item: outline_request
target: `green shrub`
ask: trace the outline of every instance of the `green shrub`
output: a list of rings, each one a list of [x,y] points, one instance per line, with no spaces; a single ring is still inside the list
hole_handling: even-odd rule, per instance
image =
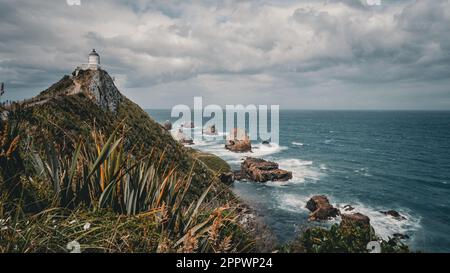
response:
[[[293,242],[282,247],[282,251],[286,252],[315,253],[368,253],[369,251],[367,247],[369,242],[376,241],[380,242],[381,250],[384,253],[398,253],[409,252],[409,248],[397,239],[391,238],[387,241],[384,240],[376,236],[372,228],[369,233],[366,228],[355,226],[344,229],[337,224],[333,224],[330,229],[315,227],[307,229]]]

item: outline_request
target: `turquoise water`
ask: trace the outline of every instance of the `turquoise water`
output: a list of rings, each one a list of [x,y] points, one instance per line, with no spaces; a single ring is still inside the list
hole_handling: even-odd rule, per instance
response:
[[[431,252],[450,252],[450,112],[397,112],[391,111],[369,112],[347,111],[280,111],[280,146],[266,147],[256,144],[253,154],[234,154],[223,149],[223,142],[213,141],[196,142],[195,148],[217,154],[229,162],[233,167],[237,168],[242,157],[249,155],[279,162],[282,168],[293,171],[294,179],[286,183],[272,183],[262,184],[236,182],[233,188],[236,194],[256,207],[281,241],[291,240],[302,228],[312,224],[307,222],[308,211],[304,207],[309,197],[315,194],[326,194],[334,205],[339,206],[350,204],[358,211],[370,217],[372,224],[379,235],[385,238],[396,233],[406,234],[411,237],[406,242],[415,250]],[[170,110],[148,110],[149,114],[160,123],[170,118]],[[382,214],[378,211],[395,209],[408,218],[404,221],[398,221]]]

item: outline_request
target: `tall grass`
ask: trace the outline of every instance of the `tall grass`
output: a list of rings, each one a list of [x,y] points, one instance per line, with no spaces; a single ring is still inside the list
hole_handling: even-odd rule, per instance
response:
[[[0,119],[0,168],[0,188],[4,194],[12,195],[14,197],[18,197],[22,191],[20,181],[20,176],[23,172],[24,167],[23,162],[19,153],[19,145],[22,137],[19,134],[19,125],[15,122],[6,122]]]
[[[192,202],[187,202],[186,196],[192,189],[191,173],[184,175],[178,174],[175,164],[163,164],[165,157],[164,153],[159,154],[149,151],[148,155],[140,158],[133,156],[133,151],[126,151],[124,145],[126,137],[122,127],[118,126],[109,137],[94,129],[89,138],[76,140],[69,154],[62,154],[54,143],[48,141],[42,150],[37,148],[28,148],[23,151],[25,160],[33,166],[33,172],[25,176],[28,182],[42,181],[52,193],[49,208],[35,214],[13,219],[8,212],[0,213],[6,232],[0,232],[1,252],[55,252],[66,251],[65,244],[72,240],[80,241],[84,250],[114,252],[118,251],[201,252],[217,252],[248,251],[252,250],[252,242],[248,240],[237,220],[236,207],[230,203],[220,207],[210,206],[207,200],[212,184]],[[143,242],[127,242],[126,247],[120,242],[124,240],[116,237],[119,229],[121,233],[129,232],[130,237],[137,238],[136,233],[152,238]],[[84,230],[73,226],[67,222],[86,221],[97,223],[96,227]]]

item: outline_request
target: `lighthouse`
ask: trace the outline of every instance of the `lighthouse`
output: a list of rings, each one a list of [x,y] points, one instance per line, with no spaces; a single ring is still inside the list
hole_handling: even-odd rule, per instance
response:
[[[73,74],[73,76],[78,76],[81,70],[99,70],[101,69],[100,64],[100,57],[98,53],[97,53],[95,49],[93,49],[91,53],[88,56],[88,62],[82,64],[76,68]]]
[[[88,60],[88,68],[92,70],[96,70],[100,68],[100,57],[98,53],[97,53],[95,49],[94,48],[90,54],[89,53]]]

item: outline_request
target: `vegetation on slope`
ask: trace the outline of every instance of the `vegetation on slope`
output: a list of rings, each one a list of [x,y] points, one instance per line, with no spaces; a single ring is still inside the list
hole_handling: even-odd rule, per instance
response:
[[[118,106],[117,113],[105,111],[99,107],[82,93],[69,96],[58,96],[50,99],[45,103],[18,110],[18,113],[26,124],[24,134],[35,135],[35,143],[42,145],[43,141],[47,139],[55,140],[61,153],[71,152],[78,136],[87,137],[94,128],[105,133],[110,133],[123,121],[124,129],[124,147],[126,151],[132,151],[137,156],[142,156],[153,150],[156,153],[165,155],[163,161],[164,165],[173,164],[181,174],[187,174],[193,167],[192,176],[194,186],[189,195],[199,196],[206,188],[210,182],[214,182],[212,193],[223,193],[218,197],[224,201],[234,197],[231,192],[217,180],[217,174],[204,164],[192,164],[196,161],[191,150],[182,146],[160,125],[149,117],[147,113],[134,103],[125,98],[123,102]]]
[[[2,165],[0,209],[0,252],[59,252],[73,250],[79,245],[81,251],[120,252],[216,252],[251,251],[253,245],[246,233],[237,222],[237,206],[231,202],[219,206],[214,202],[215,197],[208,201],[206,197],[212,187],[212,183],[191,203],[184,202],[188,192],[193,188],[191,176],[179,174],[173,164],[163,164],[164,154],[154,151],[144,156],[136,156],[125,152],[125,143],[123,135],[123,127],[118,127],[107,137],[98,131],[93,131],[89,137],[79,137],[76,143],[67,154],[60,154],[55,148],[56,144],[50,141],[34,146],[32,138],[25,142],[20,142],[20,130],[12,130],[12,122],[2,122],[0,126],[2,138]],[[26,166],[21,173],[6,172],[4,166],[15,166]],[[37,147],[45,145],[44,152]]]
[[[209,169],[218,174],[223,173],[231,172],[231,168],[229,164],[226,161],[219,157],[215,155],[208,153],[192,150],[192,154],[194,158],[206,165]]]
[[[229,165],[220,158],[184,147],[172,138],[170,134],[154,121],[137,105],[122,96],[114,112],[104,109],[96,102],[93,94],[86,91],[89,86],[84,81],[85,91],[70,93],[78,87],[68,75],[25,106],[16,105],[8,119],[0,122],[0,252],[61,252],[68,251],[117,252],[243,252],[255,250],[254,234],[240,224],[243,216],[242,209],[229,189],[218,181],[217,174],[230,171]],[[305,231],[298,240],[281,249],[288,252],[366,252],[367,238],[360,238],[357,230],[345,234],[335,228],[328,230],[315,228]],[[382,244],[386,252],[399,252],[406,251],[402,245],[391,240]],[[80,76],[82,80],[89,76],[89,72]],[[106,85],[113,86],[108,75]]]
[[[356,225],[344,228],[338,224],[334,224],[328,229],[317,227],[309,228],[302,232],[297,239],[281,248],[281,252],[300,253],[368,253],[375,250],[368,248],[369,242],[378,242],[380,248],[379,251],[383,253],[409,253],[409,247],[396,238],[390,238],[387,241],[375,235],[372,227],[369,232],[366,228]]]

